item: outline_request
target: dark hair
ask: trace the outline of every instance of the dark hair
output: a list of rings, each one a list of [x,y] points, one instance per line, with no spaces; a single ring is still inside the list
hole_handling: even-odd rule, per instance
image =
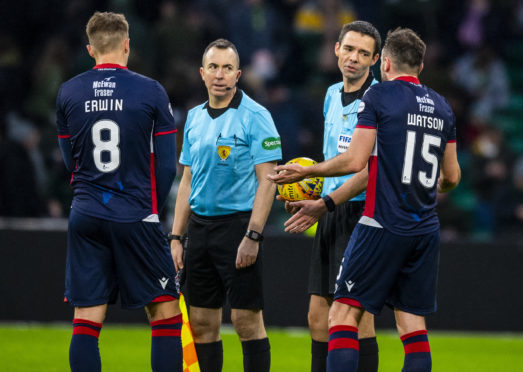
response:
[[[202,56],[202,67],[204,64],[204,59],[207,53],[211,48],[226,49],[231,48],[234,52],[236,54],[238,67],[239,69],[240,65],[240,61],[238,52],[234,44],[230,41],[226,39],[221,38],[212,42],[206,47]]]
[[[416,32],[408,28],[398,28],[388,32],[383,51],[384,54],[388,54],[400,70],[408,69],[407,70],[419,69],[423,61],[426,49],[426,45],[425,44]]]
[[[345,24],[342,28],[339,35],[338,42],[341,44],[344,37],[349,31],[353,31],[365,35],[369,36],[373,38],[375,42],[374,52],[373,55],[379,54],[381,47],[381,37],[378,31],[371,23],[364,21],[355,21],[350,23]]]
[[[129,27],[128,23],[123,14],[110,12],[95,12],[86,25],[86,33],[90,43],[99,53],[104,54],[110,52],[115,48],[125,39],[128,38]]]

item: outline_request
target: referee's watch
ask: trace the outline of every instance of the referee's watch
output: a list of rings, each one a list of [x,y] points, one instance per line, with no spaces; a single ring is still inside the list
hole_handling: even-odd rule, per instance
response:
[[[262,234],[256,231],[252,230],[247,230],[245,236],[254,241],[259,242],[263,241],[264,238]]]
[[[179,235],[172,234],[170,231],[167,236],[168,241],[171,242],[172,240],[176,240],[181,241],[183,236]]]
[[[335,202],[332,199],[329,195],[325,195],[322,199],[324,202],[327,208],[328,212],[332,212],[335,210],[336,206]]]

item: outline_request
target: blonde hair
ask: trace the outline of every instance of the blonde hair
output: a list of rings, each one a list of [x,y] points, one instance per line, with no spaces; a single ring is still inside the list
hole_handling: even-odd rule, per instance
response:
[[[90,44],[98,54],[105,54],[112,51],[118,47],[123,41],[129,37],[129,26],[127,20],[123,14],[108,12],[95,12],[86,25],[86,33]]]

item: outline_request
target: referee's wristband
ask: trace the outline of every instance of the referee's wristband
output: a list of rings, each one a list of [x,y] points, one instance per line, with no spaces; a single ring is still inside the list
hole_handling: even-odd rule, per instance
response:
[[[329,212],[333,212],[335,210],[336,206],[336,205],[332,199],[329,195],[325,195],[322,199],[324,202]]]
[[[168,233],[167,238],[170,243],[172,240],[176,240],[180,241],[182,240],[182,236],[181,235],[177,235],[170,233]]]

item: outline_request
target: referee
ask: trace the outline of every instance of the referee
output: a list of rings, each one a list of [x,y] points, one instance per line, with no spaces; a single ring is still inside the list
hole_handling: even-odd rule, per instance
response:
[[[286,202],[286,209],[294,214],[285,224],[287,232],[296,233],[302,232],[319,220],[312,250],[309,283],[310,298],[308,320],[312,342],[311,347],[311,372],[325,372],[329,337],[328,326],[329,309],[332,304],[336,278],[339,272],[341,260],[350,237],[364,209],[368,173],[366,169],[352,176],[326,177],[322,193],[323,198],[315,201]],[[334,50],[338,60],[338,65],[344,80],[329,87],[326,94],[324,104],[324,116],[325,120],[323,149],[325,161],[348,150],[356,125],[358,108],[365,92],[372,85],[377,83],[369,68],[378,61],[381,44],[381,38],[374,25],[363,21],[354,21],[343,26]],[[376,372],[378,368],[378,347],[375,335],[373,314],[365,312],[359,330],[359,372]]]
[[[186,121],[180,163],[185,166],[177,197],[171,240],[171,252],[177,269],[186,268],[190,320],[201,372],[222,371],[223,353],[220,331],[223,305],[227,297],[232,309],[231,318],[235,329],[242,343],[244,371],[253,372],[268,372],[270,368],[270,347],[263,321],[262,270],[262,232],[274,200],[275,186],[267,177],[281,158],[281,142],[270,113],[235,86],[241,75],[238,52],[230,40],[218,39],[208,45],[203,54],[200,74],[208,92],[208,101],[190,110]],[[184,264],[183,249],[180,240],[185,233],[189,237]]]

